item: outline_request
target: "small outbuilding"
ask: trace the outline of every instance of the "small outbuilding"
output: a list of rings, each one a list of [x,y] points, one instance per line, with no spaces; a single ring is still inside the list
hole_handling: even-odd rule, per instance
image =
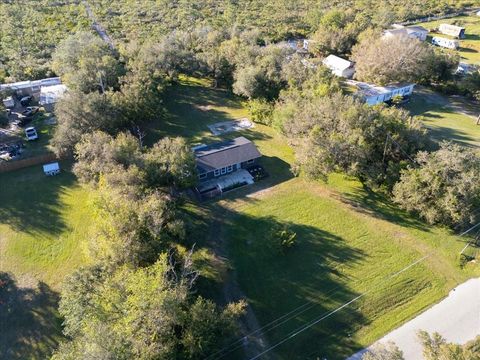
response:
[[[461,39],[465,38],[465,28],[459,26],[448,24],[441,24],[438,29],[440,33]]]
[[[53,176],[58,174],[60,173],[60,169],[58,161],[53,163],[43,165],[43,170],[46,176]]]
[[[333,74],[340,77],[349,78],[353,77],[355,72],[353,63],[349,61],[334,55],[330,55],[322,61],[325,66],[331,70]]]

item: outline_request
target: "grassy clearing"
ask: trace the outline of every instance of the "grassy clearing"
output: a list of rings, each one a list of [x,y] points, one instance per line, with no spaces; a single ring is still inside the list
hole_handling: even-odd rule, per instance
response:
[[[37,166],[0,175],[0,181],[3,185],[0,194],[0,251],[2,255],[0,261],[0,273],[12,277],[15,282],[9,296],[14,296],[19,305],[2,334],[0,342],[0,357],[15,359],[44,358],[53,350],[61,335],[61,329],[56,307],[60,288],[64,277],[85,262],[82,246],[88,235],[91,214],[88,205],[88,193],[78,185],[73,174],[67,169],[56,177],[46,177],[43,173],[41,166]],[[68,168],[68,164],[62,164],[64,169]]]
[[[443,140],[454,141],[467,146],[480,148],[480,126],[476,124],[476,120],[473,116],[458,112],[460,110],[473,114],[477,113],[479,109],[474,109],[472,104],[453,99],[440,95],[432,93],[425,89],[423,89],[418,92],[416,92],[406,107],[414,115],[421,115],[423,118],[423,122],[430,131],[430,135],[435,139],[441,141]]]
[[[452,287],[480,271],[472,266],[460,270],[457,254],[464,244],[464,240],[441,228],[429,227],[400,211],[386,199],[365,189],[356,181],[337,175],[331,177],[327,185],[292,177],[289,170],[294,156],[283,137],[269,128],[257,125],[254,129],[241,133],[256,143],[264,156],[264,164],[271,177],[251,187],[237,190],[225,195],[223,200],[200,206],[189,204],[190,212],[195,214],[198,231],[193,233],[199,248],[216,250],[218,243],[226,242],[228,249],[228,266],[232,267],[242,288],[262,325],[308,302],[316,305],[266,335],[270,344],[274,344],[294,329],[366,291],[370,291],[362,300],[350,306],[278,348],[273,358],[289,359],[322,358],[337,359],[350,354],[380,337],[446,295]],[[206,124],[246,116],[242,103],[221,90],[206,88],[204,83],[190,79],[183,79],[181,84],[170,89],[171,101],[166,101],[169,116],[150,133],[150,142],[163,135],[185,136],[193,143],[214,141],[220,139],[209,134]],[[288,253],[282,253],[272,232],[277,226],[288,226],[297,233],[298,245]],[[215,266],[206,268],[206,277],[217,282],[225,270],[224,264],[218,263],[217,272]],[[430,256],[427,260],[392,279],[387,277],[425,255]],[[212,260],[205,253],[201,259],[207,263]],[[227,136],[239,136],[238,132]],[[177,106],[172,99],[180,101]]]
[[[419,24],[430,30],[438,28],[440,24],[445,23],[465,27],[466,38],[460,40],[460,47],[458,51],[461,58],[461,61],[474,64],[478,64],[480,61],[480,16],[472,15],[470,16],[460,16],[453,18],[427,22]],[[447,35],[441,34],[430,33],[431,36],[438,36],[440,37],[453,38]]]

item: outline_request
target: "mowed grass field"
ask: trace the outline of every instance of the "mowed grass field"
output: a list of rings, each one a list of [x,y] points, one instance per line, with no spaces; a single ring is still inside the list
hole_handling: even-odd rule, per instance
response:
[[[61,322],[57,310],[59,292],[64,277],[85,262],[84,243],[88,235],[91,216],[88,200],[88,193],[78,185],[74,176],[69,170],[69,164],[62,164],[62,174],[52,177],[45,176],[40,165],[0,175],[0,264],[0,275],[4,281],[8,279],[8,288],[4,286],[0,294],[1,300],[12,305],[12,312],[3,316],[8,316],[1,325],[0,348],[0,359],[47,359],[61,337]]]
[[[460,16],[448,19],[439,20],[430,22],[426,22],[418,24],[429,30],[436,29],[441,23],[451,24],[463,27],[467,30],[465,32],[466,36],[465,39],[460,39],[460,47],[458,51],[462,62],[480,65],[480,16],[472,15],[468,16]],[[436,36],[450,38],[450,36],[439,33],[434,33],[430,32],[430,37]]]
[[[431,137],[438,141],[453,141],[465,146],[476,148],[480,149],[480,125],[476,125],[476,120],[475,115],[480,113],[480,109],[475,103],[459,98],[448,97],[434,93],[424,88],[419,88],[414,94],[406,107],[413,115],[418,115],[422,116],[422,123],[429,129]]]
[[[228,135],[227,137],[243,135],[255,142],[264,156],[263,163],[270,177],[250,187],[236,190],[202,207],[207,208],[202,224],[202,233],[196,234],[197,246],[215,247],[216,243],[227,243],[229,266],[233,269],[238,281],[262,326],[290,312],[293,316],[264,334],[270,345],[274,345],[295,330],[365,293],[360,299],[284,343],[272,352],[274,359],[340,359],[369,344],[447,295],[451,289],[468,278],[480,274],[479,268],[472,264],[460,269],[458,254],[466,241],[446,229],[428,226],[399,210],[386,199],[365,189],[356,181],[340,175],[331,176],[327,184],[293,177],[289,170],[293,162],[293,154],[283,137],[269,128],[257,124],[254,129]],[[210,88],[206,82],[184,78],[180,84],[171,88],[166,103],[169,115],[150,132],[150,142],[164,135],[186,136],[191,143],[208,143],[222,138],[211,136],[206,125],[214,122],[248,116],[240,101],[223,91]],[[288,251],[282,252],[273,231],[285,225],[297,234],[297,245]],[[216,228],[208,233],[208,222],[216,221]],[[419,259],[423,259],[420,263],[394,275]],[[225,358],[241,357],[241,354],[228,354]]]

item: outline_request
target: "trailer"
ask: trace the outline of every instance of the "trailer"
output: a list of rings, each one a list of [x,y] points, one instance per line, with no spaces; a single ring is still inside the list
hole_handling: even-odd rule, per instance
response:
[[[433,37],[432,40],[432,44],[438,46],[450,49],[454,49],[455,50],[459,48],[459,41],[440,37]]]

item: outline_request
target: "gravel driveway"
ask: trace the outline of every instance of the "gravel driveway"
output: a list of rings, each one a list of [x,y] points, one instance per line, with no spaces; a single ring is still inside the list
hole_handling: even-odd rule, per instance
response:
[[[394,341],[403,352],[405,360],[422,360],[422,348],[417,339],[416,332],[419,330],[425,330],[430,333],[437,332],[441,334],[447,341],[462,344],[473,339],[480,334],[480,278],[468,280],[451,291],[448,297],[405,324],[383,337],[379,342]],[[348,358],[347,360],[360,360],[365,350],[364,350]]]

